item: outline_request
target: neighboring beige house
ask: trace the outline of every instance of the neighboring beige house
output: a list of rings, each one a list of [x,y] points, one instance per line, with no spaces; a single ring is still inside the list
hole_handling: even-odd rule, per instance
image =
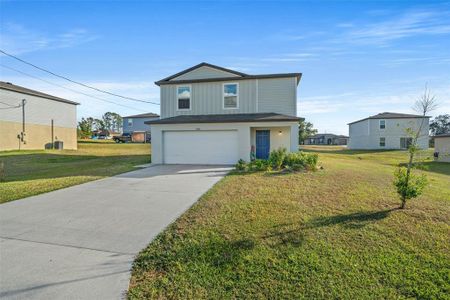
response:
[[[450,133],[448,134],[443,134],[435,136],[434,137],[434,156],[436,161],[443,162],[450,162]]]
[[[407,149],[413,139],[411,137],[406,130],[410,128],[415,131],[421,128],[420,134],[418,140],[418,146],[423,149],[429,147],[429,116],[425,117],[418,115],[388,112],[384,112],[379,114],[347,124],[349,125],[349,140],[348,149]]]
[[[0,151],[5,150],[30,149],[40,149],[51,148],[52,143],[57,142],[62,142],[64,149],[77,149],[77,119],[76,110],[78,103],[19,86],[6,82],[0,82]]]
[[[206,63],[205,62],[156,82],[160,86],[161,112],[160,120],[144,122],[151,125],[152,147],[152,162],[158,164],[235,164],[240,158],[249,162],[252,150],[256,157],[263,159],[268,157],[270,151],[283,147],[290,151],[298,151],[298,129],[297,104],[297,89],[302,73],[269,74],[265,75],[250,75]]]
[[[307,145],[347,145],[349,137],[348,136],[331,134],[327,133],[318,133],[305,139],[304,144]]]

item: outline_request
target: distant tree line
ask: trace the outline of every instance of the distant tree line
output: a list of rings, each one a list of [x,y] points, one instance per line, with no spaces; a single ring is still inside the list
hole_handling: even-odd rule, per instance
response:
[[[435,135],[444,134],[450,133],[450,116],[449,114],[445,114],[443,115],[439,115],[434,118],[430,123],[430,129],[431,135]]]
[[[304,144],[305,140],[309,137],[313,135],[317,134],[318,130],[313,128],[314,126],[311,122],[307,122],[303,119],[299,121],[299,131],[298,136],[299,134],[299,144]]]
[[[94,131],[103,131],[107,130],[111,132],[122,132],[122,117],[118,114],[114,112],[107,112],[102,115],[101,119],[91,117],[83,118],[78,123],[78,132],[80,137],[91,137]]]

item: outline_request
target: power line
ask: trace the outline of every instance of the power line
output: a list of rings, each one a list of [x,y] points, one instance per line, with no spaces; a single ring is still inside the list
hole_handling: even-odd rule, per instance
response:
[[[5,105],[9,107],[5,107],[1,108],[0,109],[12,109],[19,108],[23,105],[20,104],[15,106],[5,102],[0,101],[0,103],[4,104]]]
[[[121,104],[92,95],[72,89],[40,78],[33,75],[28,74],[24,72],[2,64],[0,64],[1,67],[14,71],[21,74],[44,82],[48,84],[62,88],[70,91],[76,93],[89,97],[102,101],[114,104],[120,106],[138,111],[145,112],[145,110],[139,109],[137,109],[133,107]]]
[[[23,63],[31,66],[37,69],[50,74],[57,77],[73,83],[90,89],[117,97],[119,97],[128,100],[140,102],[153,104],[155,105],[159,105],[161,104],[155,102],[124,96],[107,91],[94,87],[88,85],[71,79],[67,77],[60,75],[31,63],[19,58],[0,49],[0,52],[7,56],[8,56],[19,61]]]
[[[5,102],[0,101],[0,103],[1,103],[7,106],[12,107],[17,107],[15,106]]]

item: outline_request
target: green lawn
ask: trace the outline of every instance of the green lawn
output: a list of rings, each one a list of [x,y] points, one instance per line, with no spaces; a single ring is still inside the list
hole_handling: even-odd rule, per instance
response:
[[[406,153],[402,151],[349,151],[334,147],[311,148],[308,151],[320,152],[320,163],[324,169],[313,173],[279,174],[256,173],[252,174],[231,174],[217,184],[201,198],[199,202],[154,240],[137,258],[133,268],[129,294],[129,299],[206,299],[255,299],[403,299],[408,298],[431,299],[450,299],[450,164],[427,162],[425,172],[430,182],[423,196],[408,203],[407,210],[397,210],[400,202],[392,185],[393,171],[398,164],[406,161]],[[431,150],[421,154],[422,158],[431,157]]]
[[[133,170],[134,166],[150,162],[150,144],[118,144],[105,142],[93,143],[78,142],[78,150],[68,150],[10,151],[0,152],[0,162],[4,162],[4,177],[0,184],[0,203],[6,202],[66,187]]]

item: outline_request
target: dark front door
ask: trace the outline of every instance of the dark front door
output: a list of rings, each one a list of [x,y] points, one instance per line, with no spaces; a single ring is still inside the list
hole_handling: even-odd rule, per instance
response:
[[[270,130],[256,130],[256,158],[259,159],[268,159],[270,151]]]

